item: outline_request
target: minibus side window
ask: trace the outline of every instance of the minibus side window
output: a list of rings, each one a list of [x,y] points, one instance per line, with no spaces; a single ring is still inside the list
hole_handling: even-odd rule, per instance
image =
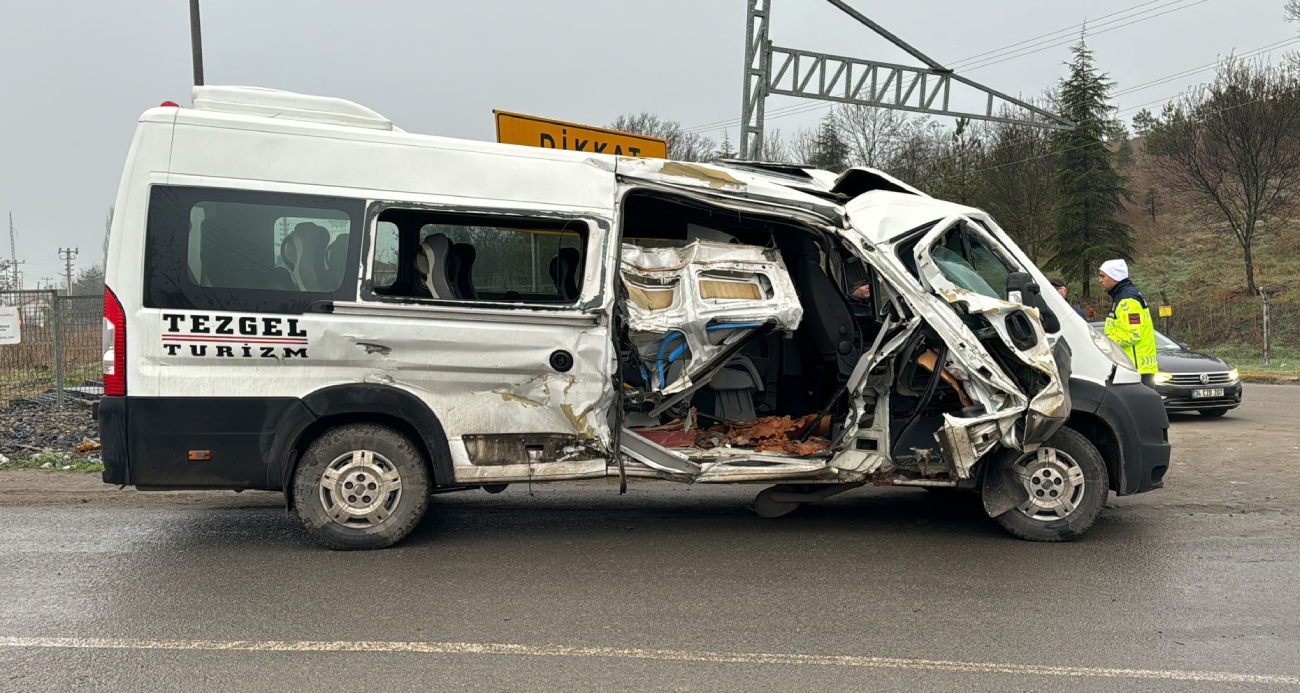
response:
[[[371,269],[371,286],[377,298],[388,297],[440,300],[562,305],[575,304],[582,290],[586,265],[588,226],[585,221],[452,213],[392,208],[380,213],[376,230],[374,258]]]
[[[159,308],[288,313],[303,313],[311,304],[324,300],[355,300],[359,218],[363,201],[314,196],[186,187],[153,186],[146,233],[145,306]]]

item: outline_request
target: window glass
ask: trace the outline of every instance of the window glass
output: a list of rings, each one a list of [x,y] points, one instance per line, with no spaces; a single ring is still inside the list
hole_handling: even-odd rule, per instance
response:
[[[575,249],[580,263],[573,268],[578,271],[577,282],[581,282],[581,256],[583,245],[581,237],[575,232],[518,229],[488,226],[474,226],[443,224],[427,224],[421,228],[419,239],[421,243],[434,234],[443,234],[455,245],[468,245],[475,249],[475,259],[471,267],[470,277],[475,290],[493,294],[520,293],[558,295],[555,279],[551,276],[552,262],[563,248]]]
[[[352,232],[362,205],[360,201],[308,196],[196,188],[155,186],[151,195],[146,246],[146,305],[151,307],[300,312],[311,302],[328,298],[351,298],[344,286],[355,286],[355,245]]]
[[[1002,298],[1011,270],[1002,258],[991,249],[979,238],[971,233],[968,237],[971,264],[979,275],[983,278],[987,285],[998,292],[996,298]]]
[[[397,209],[381,212],[377,236],[373,288],[380,295],[447,300],[566,304],[574,303],[580,295],[585,272],[588,226],[584,221],[495,217]],[[393,267],[385,277],[379,263],[393,261]]]
[[[372,280],[375,288],[385,288],[393,286],[397,280],[399,271],[400,245],[399,230],[396,224],[386,221],[380,221],[377,226],[372,274]]]
[[[1157,347],[1158,350],[1174,350],[1172,351],[1182,350],[1182,347],[1176,342],[1157,330],[1154,334]]]
[[[947,245],[936,245],[932,251],[932,257],[940,271],[947,279],[960,288],[994,298],[1001,298],[1000,293],[996,292],[972,266],[960,255],[954,252]]]

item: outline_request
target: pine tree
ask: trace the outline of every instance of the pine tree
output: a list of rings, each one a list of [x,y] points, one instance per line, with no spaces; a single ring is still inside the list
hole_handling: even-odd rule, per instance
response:
[[[1082,38],[1074,47],[1069,76],[1062,80],[1060,90],[1061,114],[1075,123],[1075,127],[1056,136],[1056,147],[1060,158],[1056,180],[1060,198],[1056,216],[1056,231],[1050,243],[1054,255],[1048,265],[1072,282],[1082,281],[1084,299],[1090,298],[1091,278],[1101,262],[1113,258],[1131,259],[1133,245],[1131,228],[1116,218],[1132,195],[1125,187],[1127,180],[1116,168],[1116,152],[1107,146],[1108,136],[1116,131],[1109,95],[1115,83],[1096,69],[1091,52]]]
[[[730,141],[729,136],[729,130],[724,130],[724,136],[721,144],[714,156],[715,159],[732,159],[736,157],[737,153]]]
[[[840,136],[833,123],[829,117],[824,119],[818,132],[813,156],[809,158],[808,164],[814,167],[837,173],[841,172],[849,167],[848,161],[850,156],[850,151],[848,146]]]

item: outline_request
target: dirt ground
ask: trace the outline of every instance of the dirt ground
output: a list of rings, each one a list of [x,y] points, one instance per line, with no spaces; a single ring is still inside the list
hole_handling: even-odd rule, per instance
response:
[[[1237,516],[1253,514],[1270,516],[1269,526],[1285,525],[1300,530],[1300,483],[1295,482],[1300,470],[1300,385],[1248,385],[1242,407],[1217,420],[1194,415],[1173,416],[1171,422],[1172,464],[1163,489],[1147,494],[1111,499],[1108,514],[1136,519],[1148,513]],[[8,470],[0,469],[0,507],[67,505],[83,504],[91,507],[198,508],[283,507],[284,500],[278,492],[143,492],[104,485],[97,474],[79,474],[41,470]],[[608,485],[603,480],[578,483]]]

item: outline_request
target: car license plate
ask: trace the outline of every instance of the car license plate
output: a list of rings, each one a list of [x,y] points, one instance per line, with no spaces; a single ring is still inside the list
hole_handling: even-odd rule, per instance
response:
[[[1224,388],[1215,388],[1211,389],[1194,389],[1191,395],[1193,399],[1224,397]]]

